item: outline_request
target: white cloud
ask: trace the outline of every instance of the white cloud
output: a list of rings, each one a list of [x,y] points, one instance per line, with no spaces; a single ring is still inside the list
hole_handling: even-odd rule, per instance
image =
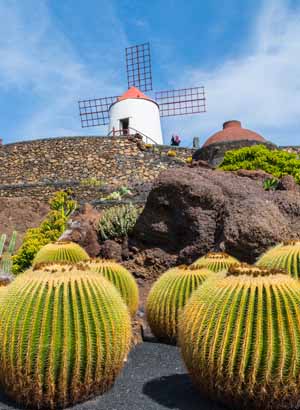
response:
[[[244,126],[262,133],[267,138],[280,145],[296,144],[300,145],[300,66],[299,62],[300,50],[300,9],[290,8],[286,0],[266,1],[253,27],[253,33],[249,41],[244,45],[243,56],[225,61],[210,72],[196,68],[188,69],[179,80],[181,86],[205,85],[207,94],[207,102],[208,112],[200,117],[195,116],[182,122],[174,121],[167,125],[167,130],[177,125],[191,136],[200,135],[202,143],[213,132],[219,129],[224,121],[231,119],[239,119],[243,122]]]
[[[119,68],[120,62],[108,55],[107,44],[101,44],[97,45],[99,55],[104,55],[107,63],[92,69],[86,65],[73,47],[65,32],[58,25],[48,8],[46,0],[21,2],[17,0],[1,1],[0,8],[1,23],[0,28],[0,90],[16,95],[22,95],[33,104],[34,111],[29,113],[29,118],[16,125],[14,131],[19,139],[28,138],[37,138],[41,136],[87,134],[86,129],[81,131],[77,105],[77,100],[81,98],[96,97],[115,94],[120,88],[114,71]],[[105,21],[100,23],[109,25],[110,30],[114,28],[110,44],[113,50],[115,45],[118,49],[128,42],[115,15],[112,3],[106,6]],[[18,110],[22,111],[24,107],[14,107],[13,111],[18,117]],[[99,129],[91,129],[92,133],[99,133]],[[109,27],[101,27],[104,31]]]

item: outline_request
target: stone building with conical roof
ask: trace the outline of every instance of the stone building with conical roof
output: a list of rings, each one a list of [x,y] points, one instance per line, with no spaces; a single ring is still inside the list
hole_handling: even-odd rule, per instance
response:
[[[273,149],[277,147],[262,136],[256,132],[243,128],[241,122],[236,120],[224,122],[222,130],[217,132],[208,138],[200,149],[195,152],[192,159],[206,161],[214,166],[218,166],[223,160],[225,153],[230,150],[238,149],[243,147],[261,144],[265,145]]]

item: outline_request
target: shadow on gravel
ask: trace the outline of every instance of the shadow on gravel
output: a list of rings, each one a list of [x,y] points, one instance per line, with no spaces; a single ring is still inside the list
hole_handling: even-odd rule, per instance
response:
[[[143,388],[143,393],[159,404],[170,409],[187,410],[221,410],[212,403],[202,398],[192,384],[188,375],[186,374],[175,374],[173,375],[153,379],[146,383]]]
[[[19,410],[23,410],[26,408],[16,403],[2,392],[0,390],[0,410],[2,410],[1,405],[1,404],[5,404],[7,407],[7,409]]]

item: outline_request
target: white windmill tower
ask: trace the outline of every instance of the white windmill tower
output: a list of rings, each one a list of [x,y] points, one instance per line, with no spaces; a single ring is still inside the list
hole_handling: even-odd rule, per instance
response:
[[[96,99],[78,101],[82,127],[89,127],[109,124],[108,135],[131,135],[140,134],[145,142],[150,142],[161,145],[163,142],[160,117],[202,113],[206,111],[204,87],[196,87],[183,89],[162,91],[155,93],[155,98],[151,98],[143,93],[152,90],[152,77],[150,47],[149,43],[147,43],[126,48],[126,60],[128,84],[128,89],[122,96],[107,97]]]

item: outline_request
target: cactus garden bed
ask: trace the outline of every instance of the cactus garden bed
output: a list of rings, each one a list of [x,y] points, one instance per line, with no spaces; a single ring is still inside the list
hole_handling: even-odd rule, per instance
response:
[[[71,410],[161,410],[165,409],[182,410],[223,410],[223,408],[211,402],[201,398],[199,394],[194,388],[187,374],[180,356],[178,348],[162,344],[154,343],[143,343],[131,351],[127,363],[120,376],[117,380],[113,388],[105,394],[94,399],[74,406]],[[0,410],[18,410],[22,408],[9,401],[0,393]]]

